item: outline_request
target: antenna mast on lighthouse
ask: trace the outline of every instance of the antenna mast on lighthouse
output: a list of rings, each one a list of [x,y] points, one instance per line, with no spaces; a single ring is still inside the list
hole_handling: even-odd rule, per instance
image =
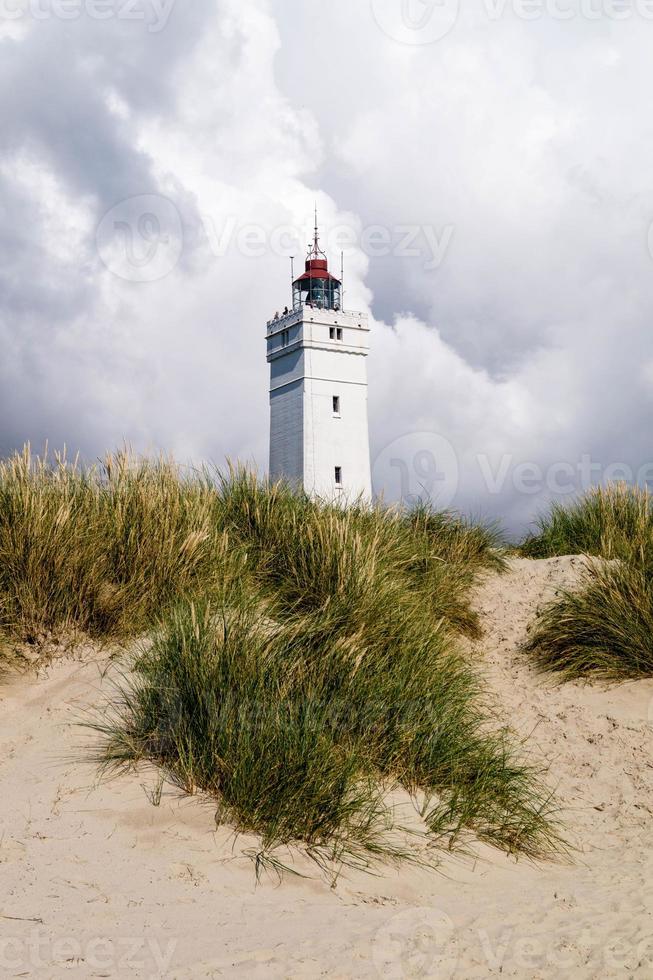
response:
[[[315,219],[313,244],[308,246],[309,250],[308,259],[326,259],[326,253],[320,248],[319,241],[318,215],[317,208],[317,204],[315,204]]]
[[[367,357],[369,346],[369,325],[365,313],[344,312],[342,302],[342,283],[344,276],[344,253],[341,257],[341,280],[329,271],[327,254],[321,249],[316,201],[314,213],[314,235],[308,247],[304,270],[296,279],[292,257],[293,297],[292,310],[267,322],[267,358],[270,365],[270,476],[272,480],[285,479],[315,498],[344,501],[372,500],[367,411]]]

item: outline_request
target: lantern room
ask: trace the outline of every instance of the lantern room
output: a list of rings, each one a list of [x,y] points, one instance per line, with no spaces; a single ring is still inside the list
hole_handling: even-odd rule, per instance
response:
[[[316,222],[314,241],[309,250],[305,265],[305,273],[293,282],[293,306],[296,310],[303,306],[336,311],[341,310],[342,296],[341,281],[335,278],[328,270],[328,264],[326,255],[319,246],[318,228]]]

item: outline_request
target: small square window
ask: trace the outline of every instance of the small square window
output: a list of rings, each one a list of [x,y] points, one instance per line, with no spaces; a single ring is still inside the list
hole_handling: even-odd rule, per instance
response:
[[[342,487],[342,468],[339,466],[335,466],[335,479],[336,487]]]
[[[339,416],[340,414],[340,396],[336,396],[334,395],[332,399],[333,413],[334,415]]]

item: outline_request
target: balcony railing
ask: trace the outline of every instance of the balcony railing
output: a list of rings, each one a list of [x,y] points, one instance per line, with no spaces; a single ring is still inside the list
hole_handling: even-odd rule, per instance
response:
[[[295,318],[299,319],[304,314],[304,310],[313,313],[328,312],[351,318],[361,317],[366,315],[361,312],[349,310],[345,311],[341,309],[337,310],[327,310],[307,303],[303,303],[284,313],[280,314],[267,321],[268,330],[279,327],[286,326]]]

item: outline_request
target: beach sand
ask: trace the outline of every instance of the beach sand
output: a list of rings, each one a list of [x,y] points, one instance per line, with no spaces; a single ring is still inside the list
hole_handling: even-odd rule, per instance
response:
[[[483,845],[472,859],[444,856],[437,871],[413,866],[379,867],[377,876],[347,872],[332,889],[307,859],[297,856],[293,867],[313,878],[264,876],[258,885],[250,856],[258,841],[216,829],[212,805],[164,786],[158,807],[151,802],[158,778],[149,770],[97,785],[95,769],[82,761],[82,746],[91,737],[75,724],[107,694],[106,659],[90,648],[54,661],[34,676],[11,676],[0,680],[0,973],[4,977],[417,977],[653,977],[653,680],[610,686],[569,683],[559,687],[532,672],[517,650],[540,605],[577,578],[583,559],[570,557],[539,561],[513,560],[508,574],[486,578],[474,598],[487,634],[468,650],[486,676],[503,719],[526,738],[532,757],[548,766],[548,783],[558,793],[566,835],[577,850],[569,861],[536,865],[511,859]]]

